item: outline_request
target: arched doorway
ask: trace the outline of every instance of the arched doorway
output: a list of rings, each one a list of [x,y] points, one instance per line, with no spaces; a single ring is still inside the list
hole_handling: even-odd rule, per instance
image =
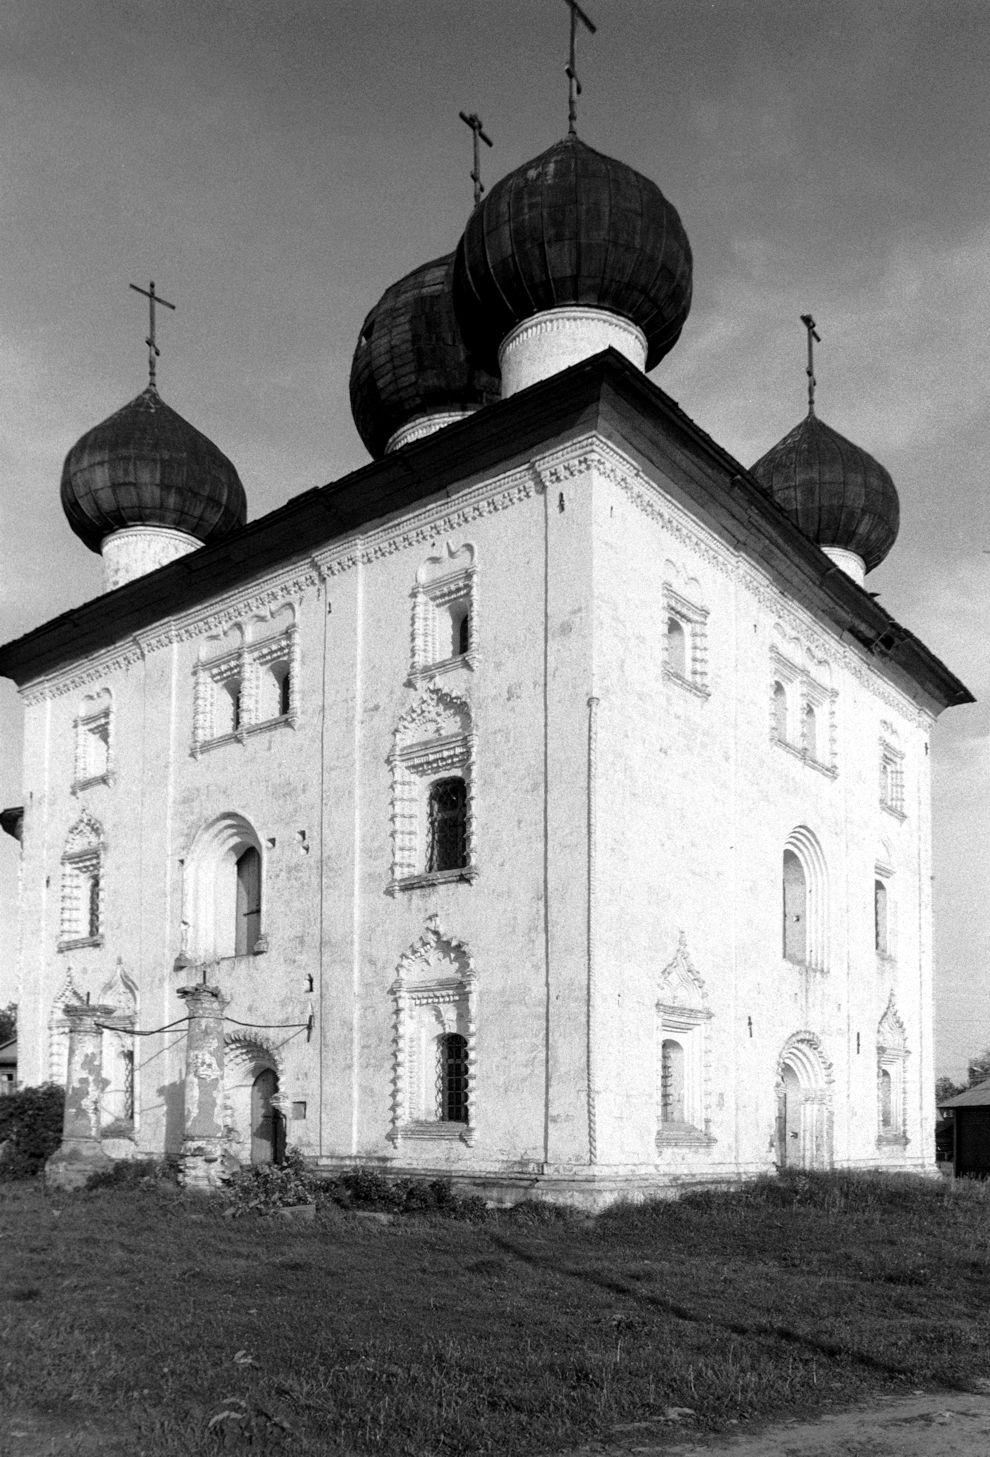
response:
[[[228,1152],[242,1164],[280,1163],[284,1160],[286,1121],[281,1107],[283,1100],[279,1095],[281,1068],[278,1051],[264,1039],[244,1033],[228,1033],[225,1038],[225,1054],[224,1121]]]
[[[251,1165],[278,1164],[283,1162],[285,1147],[285,1119],[274,1100],[278,1090],[278,1076],[272,1068],[266,1068],[254,1079],[251,1092]]]
[[[823,1053],[818,1039],[812,1033],[799,1033],[787,1041],[778,1062],[776,1085],[776,1145],[778,1166],[782,1168],[829,1168],[832,1164],[832,1104],[831,1093],[832,1069]]]

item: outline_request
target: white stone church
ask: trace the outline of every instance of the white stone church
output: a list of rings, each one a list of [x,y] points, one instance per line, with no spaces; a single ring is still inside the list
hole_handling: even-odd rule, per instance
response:
[[[3,817],[22,837],[19,1046],[23,1084],[76,1077],[90,1145],[115,1158],[174,1151],[202,1183],[233,1163],[277,1159],[286,1140],[324,1170],[361,1163],[398,1173],[447,1174],[502,1199],[562,1197],[590,1205],[795,1165],[933,1168],[930,729],[943,708],[970,700],[963,685],[863,587],[897,537],[898,499],[887,471],[813,414],[748,470],[697,427],[645,374],[677,341],[691,302],[691,251],[676,211],[651,181],[570,136],[499,182],[477,206],[454,255],[422,266],[386,292],[363,325],[351,379],[354,416],[373,462],[250,523],[234,465],[149,388],[70,450],[61,485],[69,525],[106,563],[106,593],[0,650],[0,670],[18,683],[26,711],[22,810]],[[83,1085],[68,1063],[74,1027],[98,1049],[98,1074]]]

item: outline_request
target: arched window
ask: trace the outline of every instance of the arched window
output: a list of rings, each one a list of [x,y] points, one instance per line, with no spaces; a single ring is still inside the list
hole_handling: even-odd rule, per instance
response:
[[[782,893],[783,905],[782,926],[783,954],[788,961],[820,970],[827,969],[828,883],[826,863],[817,839],[807,826],[799,826],[792,831],[785,842],[782,866]]]
[[[468,1053],[466,1037],[457,1033],[446,1033],[437,1038],[437,1073],[436,1082],[437,1104],[437,1117],[439,1121],[468,1123]]]
[[[188,923],[188,945],[183,944],[183,953],[194,963],[214,958],[255,954],[266,949],[263,918],[263,860],[260,841],[252,826],[241,816],[232,814],[218,819],[201,831],[186,862],[186,904],[183,917]]]
[[[906,1142],[906,1073],[907,1049],[906,1032],[896,1008],[894,997],[892,992],[877,1031],[877,1059],[878,1137],[881,1143]]]
[[[273,671],[278,686],[278,710],[280,716],[286,716],[290,713],[291,697],[291,685],[289,664],[278,664]]]
[[[261,860],[258,850],[249,845],[235,860],[236,884],[236,896],[235,955],[251,955],[261,934]]]
[[[428,806],[428,849],[426,871],[431,872],[459,869],[466,865],[467,835],[467,797],[465,781],[458,776],[435,781],[430,788]]]
[[[799,858],[792,849],[785,849],[783,857],[783,954],[786,959],[801,964],[807,963],[807,912],[808,891],[805,871]]]
[[[877,878],[874,882],[875,940],[875,949],[879,955],[887,955],[889,951],[888,922],[888,898],[887,889],[882,879]]]
[[[468,653],[470,645],[470,621],[469,604],[465,598],[452,604],[450,611],[451,636],[450,647],[451,656],[462,656]]]
[[[679,1042],[669,1039],[663,1041],[661,1051],[661,1122],[681,1122],[685,1120],[685,1079],[684,1048]]]
[[[62,859],[62,888],[60,945],[64,946],[81,941],[97,941],[103,934],[103,862],[104,850],[101,827],[84,812],[68,835]]]
[[[216,687],[213,735],[218,737],[237,732],[241,725],[242,715],[242,685],[240,676],[228,676]]]
[[[880,1128],[882,1133],[890,1133],[895,1127],[894,1111],[894,1096],[893,1079],[891,1073],[887,1068],[881,1067],[879,1073],[879,1094]]]
[[[684,627],[677,617],[671,615],[667,617],[666,634],[667,656],[667,667],[673,672],[682,677],[687,677],[687,646],[686,635]]]
[[[810,759],[818,761],[819,757],[818,732],[818,723],[815,708],[810,704],[806,704],[804,712],[804,746],[805,752]]]
[[[775,737],[785,743],[788,738],[788,712],[787,693],[782,681],[775,680],[773,686],[773,721]]]

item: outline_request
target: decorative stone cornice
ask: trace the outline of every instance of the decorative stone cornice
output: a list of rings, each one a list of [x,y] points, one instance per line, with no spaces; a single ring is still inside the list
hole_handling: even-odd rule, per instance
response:
[[[546,491],[591,474],[616,486],[637,510],[712,569],[733,581],[787,628],[812,655],[845,671],[881,702],[927,734],[936,717],[880,677],[875,664],[857,646],[843,639],[838,628],[831,634],[817,618],[795,604],[737,549],[730,548],[669,498],[626,454],[597,434],[591,433],[536,459],[532,465]]]

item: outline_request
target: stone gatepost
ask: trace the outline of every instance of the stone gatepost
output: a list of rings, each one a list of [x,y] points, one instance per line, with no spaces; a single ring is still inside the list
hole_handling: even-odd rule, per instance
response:
[[[102,1149],[100,1142],[100,1104],[105,1085],[102,1073],[102,1030],[96,1023],[114,1016],[114,1007],[102,1005],[67,1005],[63,1011],[68,1023],[68,1058],[62,1144],[45,1165],[45,1182],[49,1188],[74,1189],[83,1187],[91,1174],[109,1167],[113,1162]]]
[[[186,1003],[188,1015],[185,1085],[185,1114],[184,1135],[181,1153],[181,1181],[189,1189],[210,1191],[219,1185],[223,1168],[224,1041],[223,1014],[226,1004],[219,987],[203,983],[178,989],[178,994]]]

